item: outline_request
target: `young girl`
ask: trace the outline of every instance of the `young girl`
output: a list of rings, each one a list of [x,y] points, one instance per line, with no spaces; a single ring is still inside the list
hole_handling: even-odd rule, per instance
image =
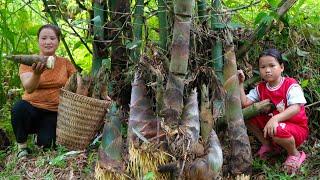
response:
[[[307,155],[302,151],[298,151],[297,148],[307,139],[308,133],[308,120],[305,111],[304,105],[306,102],[303,92],[301,88],[295,79],[287,77],[281,75],[284,70],[284,65],[280,52],[275,49],[267,49],[259,56],[259,69],[261,77],[264,81],[259,83],[256,88],[251,90],[247,96],[244,91],[243,84],[245,77],[243,73],[240,69],[239,71],[239,81],[241,89],[241,98],[242,106],[246,107],[256,102],[268,99],[276,106],[276,109],[271,113],[267,115],[260,115],[252,119],[246,124],[249,131],[251,131],[258,139],[262,144],[257,154],[263,159],[266,158],[266,154],[272,152],[279,152],[279,146],[285,149],[288,155],[287,158],[283,164],[283,169],[289,173],[294,173],[298,170],[305,159]]]

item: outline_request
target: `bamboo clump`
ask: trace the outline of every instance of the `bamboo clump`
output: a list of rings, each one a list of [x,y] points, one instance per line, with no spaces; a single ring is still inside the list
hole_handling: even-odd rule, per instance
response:
[[[32,64],[40,62],[45,63],[46,67],[46,68],[51,69],[55,68],[54,67],[55,62],[55,58],[54,56],[50,56],[34,55],[8,55],[10,56],[6,56],[6,58],[14,62],[19,63],[30,66],[32,66]]]

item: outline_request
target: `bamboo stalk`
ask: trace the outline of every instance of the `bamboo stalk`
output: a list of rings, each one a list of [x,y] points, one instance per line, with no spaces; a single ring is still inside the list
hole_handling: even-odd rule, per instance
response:
[[[163,52],[167,52],[168,31],[167,6],[166,7],[167,0],[158,0],[158,9],[159,27],[159,40],[160,48],[161,48]]]
[[[141,52],[141,44],[143,43],[138,41],[142,41],[142,29],[144,22],[143,18],[144,8],[144,0],[137,0],[134,2],[136,2],[133,22],[133,43],[134,41],[137,45],[137,47],[135,47],[132,53],[132,58],[134,62],[138,62],[140,58]]]
[[[208,13],[207,12],[207,5],[206,0],[197,0],[197,4],[198,12],[199,20],[202,25],[206,26],[207,22],[206,21],[206,17]]]
[[[92,68],[92,74],[95,76],[98,72],[102,64],[102,60],[107,58],[107,51],[105,48],[105,44],[101,43],[105,39],[104,34],[105,15],[105,11],[104,10],[106,6],[106,2],[98,0],[94,0],[93,3],[93,34],[94,38],[93,45],[93,49]]]
[[[275,109],[274,103],[273,105],[270,101],[271,100],[266,99],[266,100],[261,101],[253,104],[247,107],[242,110],[243,111],[244,121],[249,120],[254,117],[260,114],[265,113],[271,112],[271,110]]]

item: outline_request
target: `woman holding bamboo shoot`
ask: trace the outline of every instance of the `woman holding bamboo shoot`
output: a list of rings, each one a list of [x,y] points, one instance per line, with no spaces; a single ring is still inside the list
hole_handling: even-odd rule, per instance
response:
[[[31,152],[27,147],[27,140],[28,134],[37,134],[37,145],[45,148],[49,148],[55,146],[57,114],[59,99],[59,94],[60,88],[64,86],[68,79],[76,70],[72,63],[66,59],[61,57],[57,57],[55,53],[59,45],[61,32],[58,27],[50,24],[41,26],[38,32],[38,42],[41,56],[54,56],[56,60],[55,60],[53,69],[47,69],[43,62],[34,63],[30,66],[21,64],[19,71],[21,81],[25,91],[22,99],[15,104],[12,110],[12,124],[14,132],[18,145],[19,151],[17,155],[19,158],[27,155]]]

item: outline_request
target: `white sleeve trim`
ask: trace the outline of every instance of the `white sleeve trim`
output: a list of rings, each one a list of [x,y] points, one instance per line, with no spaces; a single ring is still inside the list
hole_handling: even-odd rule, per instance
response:
[[[303,105],[307,103],[305,98],[304,95],[303,91],[299,84],[292,84],[288,89],[286,97],[287,99],[287,105],[289,106],[295,104],[301,104]]]
[[[247,96],[250,100],[254,102],[258,102],[260,98],[258,90],[258,87],[255,88],[250,90],[249,93],[248,95],[247,93]]]

